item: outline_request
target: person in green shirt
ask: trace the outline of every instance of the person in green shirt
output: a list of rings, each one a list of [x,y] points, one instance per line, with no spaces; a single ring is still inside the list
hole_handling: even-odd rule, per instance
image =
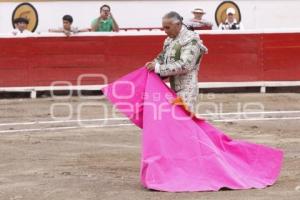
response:
[[[113,16],[111,12],[110,6],[106,5],[102,5],[100,8],[100,17],[97,18],[93,20],[91,26],[91,30],[94,32],[113,32],[111,31],[117,32],[119,31],[119,27]]]

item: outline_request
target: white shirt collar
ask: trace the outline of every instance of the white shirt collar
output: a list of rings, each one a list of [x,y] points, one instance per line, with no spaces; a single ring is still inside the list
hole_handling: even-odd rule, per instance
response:
[[[229,24],[232,24],[237,23],[237,20],[235,18],[232,23],[229,22],[227,18],[225,22]]]

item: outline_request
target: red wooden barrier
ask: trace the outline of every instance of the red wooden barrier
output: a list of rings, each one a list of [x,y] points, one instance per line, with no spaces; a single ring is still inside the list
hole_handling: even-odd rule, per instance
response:
[[[269,81],[275,80],[282,81],[289,81],[300,80],[300,33],[288,33],[284,34],[263,34],[263,40],[262,44],[263,54],[263,75],[264,75],[263,79]]]
[[[77,78],[83,74],[106,74],[110,82],[142,65],[156,56],[161,49],[165,36],[149,36],[92,36],[68,37],[12,38],[0,38],[0,87],[23,86],[49,86],[54,81],[69,81],[73,84],[77,84]],[[201,37],[209,50],[209,54],[205,56],[201,65],[199,77],[201,81],[209,82],[238,81],[292,81],[300,80],[300,33],[275,33],[271,34],[203,34]],[[83,84],[103,84],[98,78],[86,78]]]

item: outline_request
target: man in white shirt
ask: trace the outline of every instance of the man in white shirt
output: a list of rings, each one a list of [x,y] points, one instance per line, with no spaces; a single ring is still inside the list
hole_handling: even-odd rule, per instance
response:
[[[63,23],[63,27],[56,29],[49,29],[49,32],[63,33],[67,36],[71,36],[69,35],[74,34],[81,32],[87,32],[90,30],[86,29],[79,29],[76,27],[74,27],[72,26],[73,22],[73,17],[70,15],[64,15],[62,19]]]
[[[219,29],[222,30],[243,30],[244,28],[241,22],[237,22],[237,21],[234,16],[235,14],[235,10],[232,8],[228,8],[226,11],[227,17],[225,21],[225,23],[221,23],[219,26]]]
[[[15,28],[12,32],[13,35],[16,36],[30,36],[34,34],[31,31],[27,30],[27,27],[29,23],[28,19],[21,17],[20,18],[16,18],[14,21]]]
[[[192,12],[194,16],[194,18],[189,20],[185,23],[189,26],[192,26],[195,30],[199,29],[203,29],[203,28],[207,29],[211,29],[213,25],[212,23],[202,18],[206,14],[203,9],[199,8],[197,8],[192,11]]]

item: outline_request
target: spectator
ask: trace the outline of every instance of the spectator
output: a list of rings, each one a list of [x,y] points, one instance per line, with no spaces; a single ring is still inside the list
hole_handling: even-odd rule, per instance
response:
[[[112,31],[117,32],[119,31],[119,27],[111,12],[110,6],[106,5],[102,5],[100,8],[100,16],[92,21],[91,29],[95,32],[110,32]]]
[[[237,21],[235,17],[234,18],[235,12],[236,11],[232,8],[228,8],[226,11],[227,19],[226,17],[225,23],[221,23],[219,26],[219,29],[222,30],[243,30],[244,28],[242,24],[243,23],[237,22]]]
[[[70,15],[64,15],[62,19],[63,21],[63,26],[62,28],[54,29],[49,29],[49,32],[63,33],[67,36],[70,36],[73,32],[73,34],[81,32],[87,32],[90,30],[86,29],[82,29],[80,30],[76,27],[74,27],[72,26],[73,22],[73,17]]]
[[[32,32],[28,30],[27,29],[29,23],[28,19],[21,17],[20,18],[16,18],[14,21],[15,28],[12,32],[12,34],[16,36],[20,35],[24,36],[28,36],[32,35]]]
[[[192,11],[192,12],[194,16],[194,18],[189,20],[189,21],[185,23],[189,26],[192,26],[195,30],[200,29],[211,29],[213,25],[212,23],[204,19],[203,18],[203,17],[206,13],[201,8],[197,8]]]

